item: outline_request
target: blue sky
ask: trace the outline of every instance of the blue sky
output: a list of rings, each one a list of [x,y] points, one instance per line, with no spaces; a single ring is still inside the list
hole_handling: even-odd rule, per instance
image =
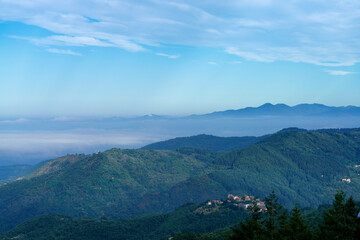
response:
[[[294,104],[314,102],[337,106],[344,105],[360,105],[360,2],[356,0],[340,1],[323,0],[313,1],[277,1],[267,0],[231,1],[227,0],[179,1],[146,0],[136,1],[94,0],[68,0],[58,1],[36,0],[0,0],[0,117],[77,116],[119,116],[153,114],[182,115],[262,105],[264,102]]]

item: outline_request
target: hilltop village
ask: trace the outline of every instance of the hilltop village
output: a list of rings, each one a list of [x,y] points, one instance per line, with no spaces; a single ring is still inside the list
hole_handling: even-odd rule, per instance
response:
[[[254,196],[251,196],[247,195],[241,196],[230,194],[228,194],[227,198],[222,200],[210,200],[208,201],[202,206],[197,209],[196,212],[199,213],[205,214],[214,212],[218,210],[221,206],[233,206],[239,208],[247,209],[251,209],[256,204],[258,208],[259,208],[261,212],[267,211],[267,209],[264,201],[261,201],[261,199]]]

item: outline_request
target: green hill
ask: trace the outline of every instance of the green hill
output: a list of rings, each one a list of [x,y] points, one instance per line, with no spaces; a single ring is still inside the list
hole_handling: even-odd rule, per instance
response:
[[[214,157],[211,153],[206,154],[201,151],[201,155],[195,153],[186,155],[175,151],[129,150],[112,149],[102,153],[87,155],[69,155],[49,162],[25,179],[7,184],[0,188],[0,222],[1,230],[8,229],[29,218],[43,214],[55,213],[78,217],[83,216],[94,217],[113,216],[116,211],[116,217],[127,217],[134,214],[124,210],[148,192],[155,192],[167,190],[177,183],[185,180],[192,176],[205,173],[210,171],[209,163],[203,160],[211,161]]]
[[[188,147],[194,148],[205,149],[212,151],[228,151],[238,149],[242,149],[254,144],[260,141],[267,136],[259,137],[220,137],[204,134],[188,137],[180,137],[172,139],[151,144],[143,147],[143,149],[171,150],[174,150],[179,148]]]
[[[27,219],[44,214],[62,214],[74,217],[98,217],[127,218],[135,215],[170,211],[187,202],[200,202],[210,199],[224,198],[228,193],[254,195],[261,197],[267,196],[274,189],[281,201],[287,207],[292,207],[296,202],[304,206],[315,207],[323,203],[329,203],[339,187],[360,200],[360,168],[354,165],[360,165],[360,129],[306,131],[298,129],[286,129],[270,136],[244,149],[218,153],[208,151],[203,149],[183,148],[174,151],[164,150],[128,150],[112,149],[98,154],[82,155],[69,155],[49,162],[31,174],[24,180],[16,181],[0,187],[0,230],[7,230]],[[341,180],[348,178],[350,182]]]
[[[249,194],[264,196],[273,190],[277,192],[281,202],[290,209],[297,202],[304,206],[316,207],[320,204],[330,202],[337,189],[341,188],[350,193],[356,198],[360,198],[360,169],[354,166],[360,164],[360,129],[342,130],[334,130],[306,131],[298,129],[286,129],[270,136],[260,142],[242,150],[237,150],[221,154],[214,160],[215,170],[207,174],[193,177],[177,184],[168,190],[163,192],[146,194],[140,201],[149,204],[143,209],[170,210],[172,206],[191,201],[203,201],[209,198],[223,197],[228,193]],[[341,180],[350,179],[350,183]]]

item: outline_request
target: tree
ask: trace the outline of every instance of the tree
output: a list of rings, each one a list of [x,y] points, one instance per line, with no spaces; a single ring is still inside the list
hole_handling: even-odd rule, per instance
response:
[[[251,209],[251,216],[248,218],[243,222],[241,222],[238,228],[232,228],[233,234],[230,239],[233,240],[261,240],[266,239],[265,236],[265,231],[262,225],[263,213],[261,212],[260,211],[259,207],[255,204]]]
[[[265,203],[267,210],[265,214],[264,224],[267,237],[271,240],[279,239],[280,235],[279,237],[280,222],[282,223],[287,220],[286,219],[286,215],[284,214],[284,210],[281,204],[279,202],[278,204],[278,199],[275,194],[273,190],[272,192],[269,196],[269,197],[265,198]]]
[[[279,216],[278,219],[278,226],[277,235],[278,239],[286,239],[287,236],[289,236],[289,225],[288,218],[289,220],[288,212],[285,208]]]
[[[301,210],[297,204],[296,205],[293,209],[292,208],[290,219],[287,225],[287,235],[284,239],[295,240],[308,240],[312,239],[312,235],[310,230],[302,215]]]
[[[286,211],[278,201],[278,199],[273,191],[265,200],[265,205],[267,210],[263,214],[255,203],[254,206],[251,210],[252,210],[251,217],[245,220],[245,222],[241,223],[239,227],[233,230],[234,233],[231,239],[236,240],[240,239],[243,240],[267,239],[271,240],[280,239],[286,235],[285,230],[287,222],[288,217]]]
[[[338,191],[335,196],[335,199],[332,206],[329,210],[324,212],[323,217],[323,222],[319,225],[320,233],[320,238],[323,239],[335,240],[336,239],[346,239],[348,240],[359,239],[359,236],[357,236],[357,232],[360,227],[359,222],[357,215],[359,211],[355,205],[353,198],[351,197],[346,200],[346,194],[342,191]]]

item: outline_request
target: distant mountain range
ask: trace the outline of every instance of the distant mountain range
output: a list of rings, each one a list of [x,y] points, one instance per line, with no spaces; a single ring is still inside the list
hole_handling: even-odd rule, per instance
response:
[[[345,116],[343,115],[352,116],[360,116],[360,107],[352,106],[332,107],[320,104],[301,104],[291,107],[285,104],[278,104],[274,105],[270,103],[266,103],[258,107],[249,107],[241,109],[235,110],[231,110],[221,111],[200,115],[192,115],[189,117],[198,117],[202,118],[207,117],[213,118],[218,117],[243,117],[266,116]]]
[[[69,117],[17,119],[0,119],[0,137],[10,139],[5,142],[0,142],[0,166],[14,164],[30,164],[64,155],[68,153],[90,153],[100,151],[104,151],[113,147],[120,148],[140,148],[156,141],[186,136],[193,136],[201,134],[207,134],[224,137],[243,136],[261,136],[274,133],[284,128],[293,127],[308,129],[339,128],[354,128],[359,127],[360,119],[360,108],[355,106],[339,107],[331,107],[319,104],[302,104],[291,107],[284,104],[273,105],[268,103],[258,107],[251,107],[235,110],[229,110],[199,115],[183,116],[172,116],[150,115],[139,117],[83,117],[73,118]],[[238,139],[227,147],[227,140],[221,139],[212,139],[214,146],[211,150],[221,151],[234,149],[242,146],[246,147],[245,142],[255,140],[245,139]],[[201,136],[196,139],[202,142]],[[171,141],[166,144],[175,144]],[[187,143],[180,146],[189,146]],[[157,144],[156,148],[162,149]],[[181,140],[184,144],[186,139]],[[187,139],[191,141],[195,139]]]
[[[182,117],[174,117],[170,116],[160,115],[151,114],[138,117],[130,118],[124,118],[122,119],[130,120],[134,119],[141,120],[150,120],[173,119],[206,118],[229,117],[239,117],[274,116],[329,116],[327,117],[336,116],[360,116],[360,107],[351,105],[347,106],[341,106],[337,107],[331,106],[315,103],[309,104],[305,103],[292,106],[287,105],[281,103],[277,104],[266,103],[258,107],[249,107],[238,109],[231,109],[222,111],[218,111],[204,114],[195,114]]]

